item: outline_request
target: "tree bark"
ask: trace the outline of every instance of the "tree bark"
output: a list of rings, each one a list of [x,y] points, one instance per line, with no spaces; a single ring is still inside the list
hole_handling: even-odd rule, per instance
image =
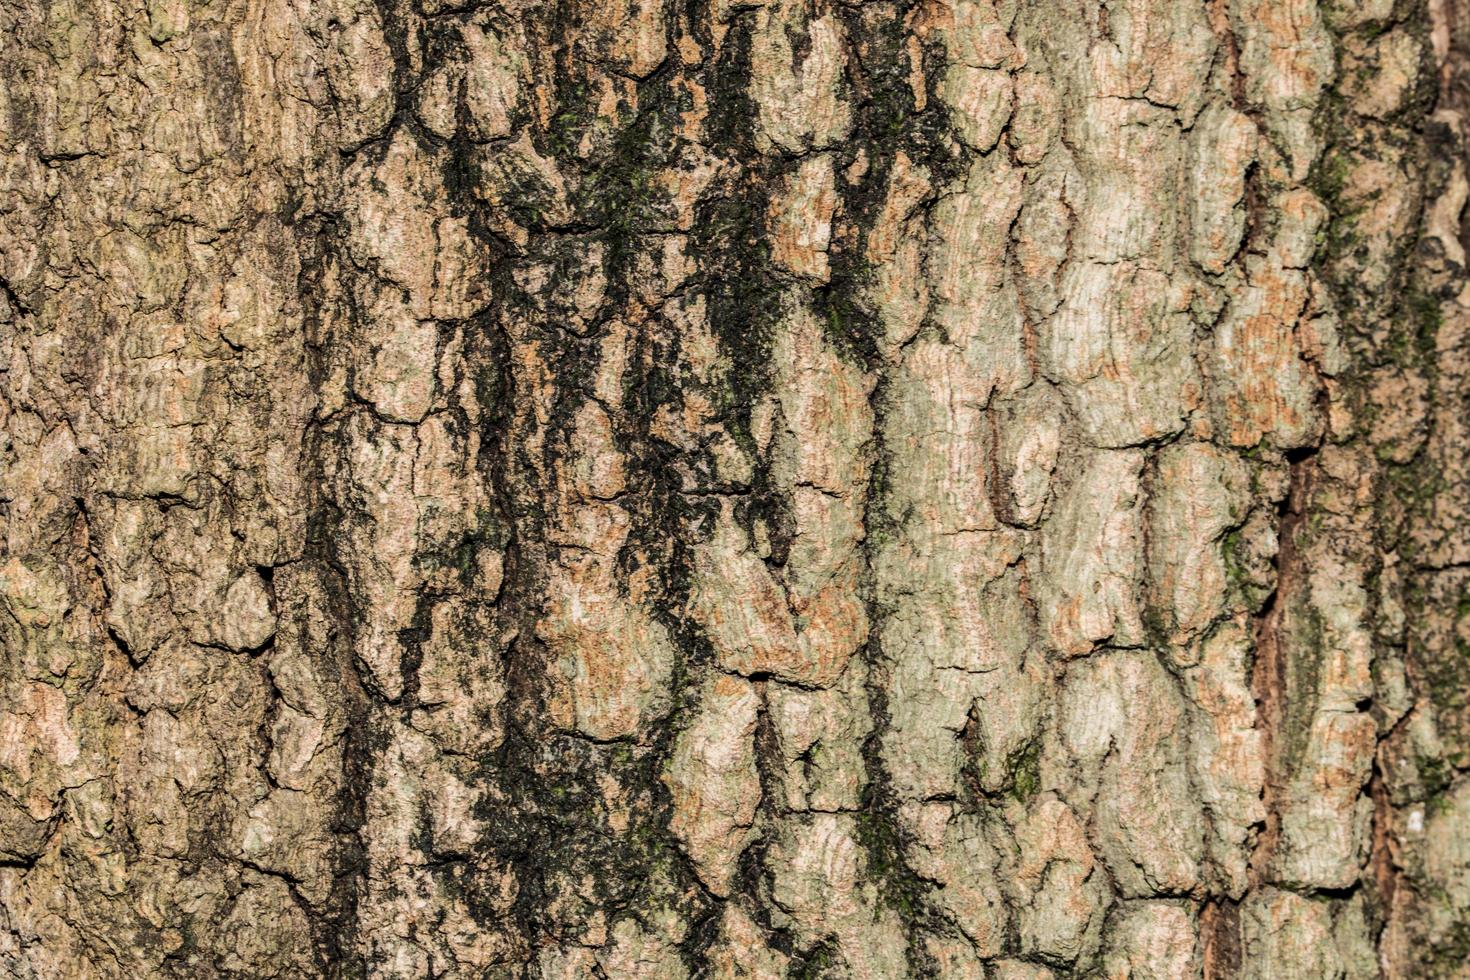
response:
[[[1466,274],[1470,8],[1460,0],[13,0],[0,6],[0,964],[11,977],[1320,978],[1464,976],[1470,947],[1470,284]]]

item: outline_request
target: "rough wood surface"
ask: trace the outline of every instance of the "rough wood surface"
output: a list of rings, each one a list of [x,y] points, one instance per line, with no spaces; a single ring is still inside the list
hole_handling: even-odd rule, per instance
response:
[[[0,6],[0,969],[13,978],[1166,978],[1297,980],[1465,976],[1470,959],[1470,278],[1466,275],[1470,5],[1453,0],[12,0]]]

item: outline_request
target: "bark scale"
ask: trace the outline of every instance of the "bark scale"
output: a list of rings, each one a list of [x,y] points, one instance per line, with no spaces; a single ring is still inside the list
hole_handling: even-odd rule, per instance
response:
[[[1464,242],[1470,12],[1453,0],[921,0],[465,0],[18,0],[0,9],[0,428],[0,686],[0,962],[11,977],[1404,977],[1461,975],[1470,946],[1470,308]]]

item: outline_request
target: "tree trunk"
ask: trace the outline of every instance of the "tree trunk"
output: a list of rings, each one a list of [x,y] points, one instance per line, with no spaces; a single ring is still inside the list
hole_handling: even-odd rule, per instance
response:
[[[0,961],[7,977],[1307,978],[1464,976],[1470,949],[1470,298],[1463,231],[1470,7],[1448,0],[376,0],[12,0],[0,6],[0,522]]]

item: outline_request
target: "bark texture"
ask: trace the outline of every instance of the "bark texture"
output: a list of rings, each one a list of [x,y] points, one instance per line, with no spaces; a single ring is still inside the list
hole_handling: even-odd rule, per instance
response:
[[[512,0],[8,0],[0,8],[0,959],[7,977],[1200,978],[1463,977],[1470,952],[1470,286],[1465,269],[1470,6],[1460,0]]]

